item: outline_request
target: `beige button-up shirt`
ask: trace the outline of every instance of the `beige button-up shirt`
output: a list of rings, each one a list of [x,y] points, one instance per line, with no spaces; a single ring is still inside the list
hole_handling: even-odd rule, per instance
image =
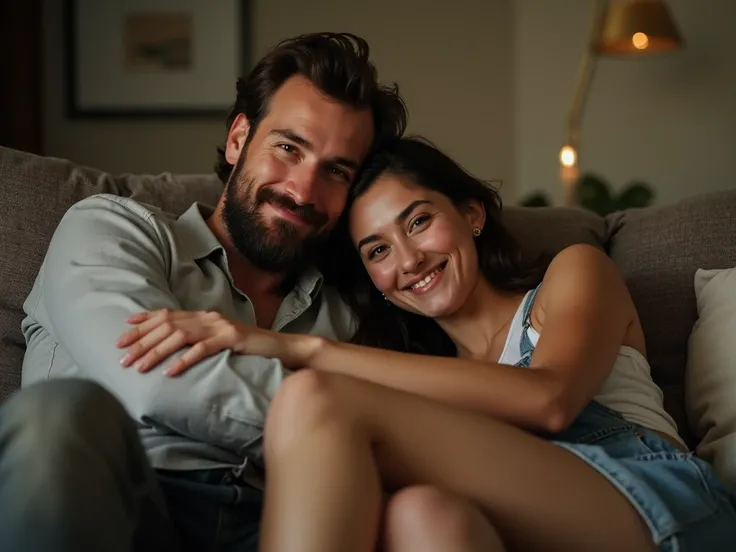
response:
[[[205,223],[205,206],[195,204],[178,219],[153,207],[112,195],[95,195],[76,204],[63,217],[52,239],[44,261],[24,308],[27,316],[21,325],[27,344],[22,377],[23,386],[51,378],[76,377],[93,380],[115,394],[139,426],[140,435],[154,467],[168,469],[205,469],[219,467],[243,467],[249,458],[261,464],[263,427],[267,409],[278,386],[289,373],[278,359],[235,354],[230,349],[205,359],[180,377],[165,376],[161,367],[143,375],[119,364],[124,351],[115,346],[116,339],[129,328],[125,319],[136,312],[160,309],[214,310],[233,320],[255,325],[254,309],[248,297],[235,286],[228,267],[226,252]],[[333,288],[322,285],[322,275],[315,269],[309,269],[286,296],[276,316],[273,330],[315,334],[337,340],[348,340],[355,328],[350,312]]]

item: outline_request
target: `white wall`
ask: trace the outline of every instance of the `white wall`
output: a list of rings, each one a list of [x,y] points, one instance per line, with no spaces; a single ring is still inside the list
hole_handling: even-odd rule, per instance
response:
[[[325,30],[354,32],[369,40],[381,80],[398,81],[410,110],[410,132],[425,134],[478,176],[512,182],[514,169],[513,150],[513,5],[511,0],[456,0],[452,2],[428,2],[424,0],[312,0],[305,2],[294,0],[252,0],[254,57],[259,58],[278,40],[300,33]],[[68,120],[65,115],[61,0],[45,0],[46,49],[45,124],[46,154],[67,158],[114,172],[200,172],[211,170],[216,147],[225,137],[224,121],[90,121]]]
[[[589,27],[593,0],[456,0],[449,2],[418,0],[281,0],[252,0],[254,57],[261,57],[274,42],[299,33],[322,30],[349,30],[369,39],[382,80],[398,80],[410,110],[410,131],[425,134],[481,178],[503,180],[502,195],[511,203],[538,189],[547,190],[560,202],[557,153],[565,138],[565,121]],[[684,51],[632,61],[601,59],[593,82],[583,126],[582,170],[596,171],[619,187],[633,179],[643,179],[655,187],[659,204],[702,192],[736,187],[736,156],[732,152],[736,139],[736,34],[732,30],[736,9],[734,0],[668,0],[687,43]],[[202,172],[211,170],[216,146],[225,138],[223,121],[74,121],[65,119],[61,0],[45,0],[46,48],[45,125],[47,153],[116,172]]]
[[[44,51],[45,57],[44,110],[44,154],[69,159],[79,163],[114,172],[160,172],[165,171],[198,173],[211,171],[214,164],[216,148],[224,138],[225,122],[188,120],[163,122],[135,120],[128,121],[110,120],[70,120],[66,114],[66,87],[63,15],[63,0],[44,0]]]
[[[618,187],[634,179],[641,179],[651,184],[657,192],[656,202],[662,204],[703,192],[736,187],[736,33],[732,30],[736,16],[736,3],[732,0],[670,0],[668,4],[686,41],[686,49],[676,53],[635,60],[600,59],[590,93],[582,131],[581,171],[596,171]],[[558,152],[565,139],[565,121],[589,27],[592,3],[581,0],[516,0],[515,5],[516,98],[515,195],[518,199],[537,189],[552,192],[559,202],[562,198],[558,181]]]

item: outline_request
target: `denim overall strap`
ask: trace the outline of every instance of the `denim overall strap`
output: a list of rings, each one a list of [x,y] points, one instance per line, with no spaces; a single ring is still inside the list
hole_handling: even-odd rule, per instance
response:
[[[523,326],[520,344],[520,351],[521,359],[514,365],[521,367],[529,367],[534,347],[528,335],[528,331],[531,325],[531,315],[533,304],[540,286],[535,287],[526,299],[523,311]]]

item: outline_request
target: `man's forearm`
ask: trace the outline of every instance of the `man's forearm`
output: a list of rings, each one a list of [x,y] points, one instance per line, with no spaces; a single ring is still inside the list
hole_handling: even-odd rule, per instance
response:
[[[139,417],[196,440],[214,444],[243,456],[254,440],[261,438],[267,412],[272,398],[282,381],[289,373],[278,360],[254,356],[238,355],[228,350],[207,358],[182,375],[171,377],[163,375],[162,366],[146,374],[137,374],[143,386],[151,385],[152,391],[145,402],[140,405]]]

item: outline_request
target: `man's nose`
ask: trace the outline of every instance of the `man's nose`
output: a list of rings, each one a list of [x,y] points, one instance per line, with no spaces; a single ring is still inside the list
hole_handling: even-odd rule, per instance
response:
[[[320,177],[319,169],[306,163],[302,163],[292,168],[286,181],[285,191],[298,205],[307,205],[316,203],[318,192]]]

